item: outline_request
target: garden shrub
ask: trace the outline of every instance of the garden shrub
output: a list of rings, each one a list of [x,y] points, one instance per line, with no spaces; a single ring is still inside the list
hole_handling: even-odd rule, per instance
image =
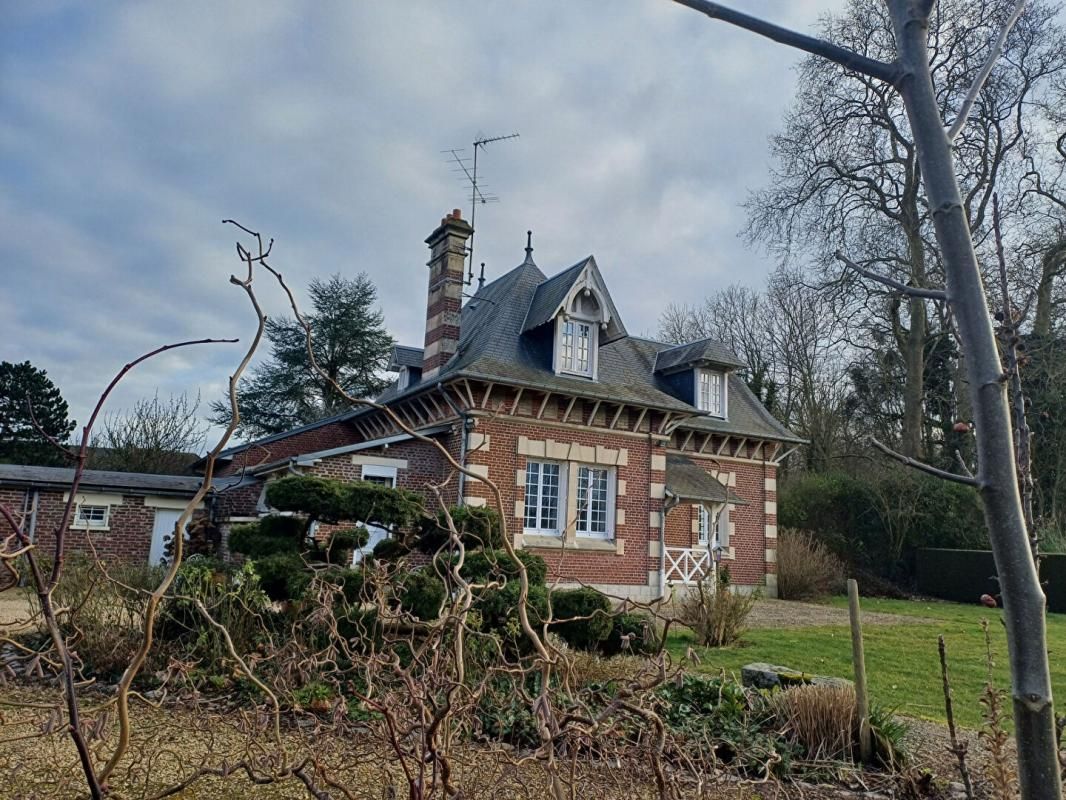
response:
[[[390,561],[395,560],[409,553],[410,549],[407,545],[398,539],[390,538],[386,538],[378,542],[373,549],[372,556],[375,561]]]
[[[611,629],[607,637],[600,642],[599,647],[600,652],[607,656],[622,654],[652,654],[659,650],[660,638],[653,619],[643,614],[624,613],[613,616]]]
[[[449,515],[465,548],[469,551],[477,549],[499,549],[503,547],[502,528],[498,514],[495,509],[486,506],[476,507],[465,505],[439,511],[436,517],[427,517],[422,520],[421,532],[417,544],[418,549],[423,552],[432,554],[441,549],[450,539]]]
[[[364,601],[363,591],[366,580],[366,574],[362,568],[331,567],[320,574],[321,579],[339,587],[344,601],[350,605],[359,605]]]
[[[250,563],[259,577],[260,585],[270,599],[276,601],[288,601],[301,599],[311,582],[312,576],[303,559],[298,553],[280,552],[253,559]]]
[[[723,677],[710,678],[683,672],[678,681],[665,683],[656,690],[660,716],[669,729],[680,737],[682,747],[694,761],[710,759],[714,768],[724,765],[751,778],[766,778],[768,767],[777,775],[788,773],[794,754],[794,746],[782,737],[774,724],[775,718],[762,693],[747,689],[734,680]]]
[[[273,616],[269,609],[269,599],[252,564],[246,561],[238,567],[227,566],[208,559],[193,559],[182,564],[176,576],[170,597],[163,604],[160,617],[160,639],[179,646],[183,658],[200,661],[205,668],[218,668],[229,655],[224,639],[215,627],[209,625],[194,604],[197,599],[208,609],[214,619],[225,627],[238,654],[242,656],[255,649],[273,622]]]
[[[790,740],[801,747],[808,761],[859,760],[859,720],[856,714],[856,694],[852,685],[803,685],[789,688],[771,695],[769,703],[779,724]],[[871,709],[869,719],[874,761],[885,767],[898,767],[907,759],[901,743],[908,727],[889,712],[875,705]]]
[[[678,602],[678,621],[693,630],[700,644],[710,647],[726,646],[737,641],[746,628],[746,620],[758,598],[757,594],[740,594],[730,591],[728,571],[723,569],[718,572],[716,585],[701,581]]]
[[[266,516],[256,522],[234,526],[229,535],[228,546],[231,551],[254,557],[268,556],[283,553],[298,553],[302,550],[307,527],[306,521],[296,517]]]
[[[447,593],[445,585],[441,578],[428,569],[420,569],[406,575],[398,587],[398,596],[402,610],[423,621],[437,620]]]
[[[108,568],[108,572],[115,580],[109,582],[94,562],[79,554],[72,554],[66,559],[60,581],[53,594],[53,606],[66,610],[57,617],[62,630],[77,638],[72,648],[83,663],[86,674],[108,681],[122,673],[141,640],[141,624],[146,603],[144,592],[153,590],[165,574],[162,568],[145,564],[118,563]],[[34,593],[27,594],[33,613],[40,613],[39,599]],[[47,574],[52,564],[42,562],[41,567]]]
[[[593,651],[611,633],[613,622],[610,612],[611,606],[609,598],[594,589],[586,587],[572,590],[556,590],[551,593],[551,601],[553,621],[550,627],[552,631],[574,648]]]
[[[471,582],[484,583],[494,579],[518,580],[519,569],[507,551],[501,550],[482,550],[466,553],[461,574],[463,578]],[[544,559],[540,556],[525,550],[520,550],[515,553],[526,569],[528,582],[531,587],[545,584],[547,577],[547,565]]]
[[[887,580],[909,583],[913,580],[917,548],[923,547],[978,548],[987,546],[987,535],[977,494],[973,488],[904,469],[888,469],[868,477],[846,473],[805,474],[784,484],[780,494],[778,523],[781,527],[808,530],[856,571],[867,571]]]
[[[339,522],[353,517],[347,516],[348,504],[346,484],[336,480],[312,476],[290,476],[266,483],[266,502],[278,511],[304,514],[311,518],[327,522]]]
[[[474,607],[482,617],[481,630],[496,633],[509,641],[513,641],[523,636],[520,626],[518,603],[521,588],[518,581],[512,581],[500,589],[485,590],[479,593]],[[531,625],[538,628],[547,617],[547,589],[542,585],[530,585],[526,606]]]
[[[802,747],[808,760],[853,760],[856,697],[854,687],[845,685],[802,685],[789,688],[772,695],[770,703],[780,726],[787,731],[790,738]]]
[[[828,546],[808,532],[782,528],[779,534],[777,556],[777,576],[779,598],[789,600],[804,600],[819,599],[841,592],[845,586],[846,572],[844,564]]]

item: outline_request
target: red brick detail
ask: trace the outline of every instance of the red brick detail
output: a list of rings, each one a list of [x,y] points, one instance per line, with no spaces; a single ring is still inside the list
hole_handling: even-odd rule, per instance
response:
[[[242,469],[275,462],[291,456],[326,450],[356,442],[362,438],[350,423],[339,421],[297,433],[263,444],[252,444],[248,448],[233,455],[231,463],[217,472],[221,475],[232,474]]]

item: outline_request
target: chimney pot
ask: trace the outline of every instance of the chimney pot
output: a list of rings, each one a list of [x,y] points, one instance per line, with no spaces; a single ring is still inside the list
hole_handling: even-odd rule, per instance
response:
[[[457,209],[453,209],[451,216],[455,219],[461,219],[461,213],[460,209],[456,208]]]

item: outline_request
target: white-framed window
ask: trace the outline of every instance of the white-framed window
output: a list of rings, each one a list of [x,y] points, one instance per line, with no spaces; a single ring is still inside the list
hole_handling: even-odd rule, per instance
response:
[[[560,318],[558,329],[557,354],[557,372],[595,378],[597,351],[596,353],[598,328],[595,323],[576,319]]]
[[[564,495],[564,471],[559,463],[552,462],[528,461],[526,465],[525,482],[524,532],[536,534],[557,535],[561,532],[561,502]]]
[[[109,513],[110,505],[78,504],[75,510],[74,520],[71,527],[80,529],[105,530],[109,528]]]
[[[696,404],[699,409],[719,417],[726,417],[727,402],[725,385],[725,376],[721,372],[699,368],[696,372]]]
[[[397,389],[402,390],[406,388],[410,385],[410,371],[408,367],[404,366],[399,368],[397,379]]]
[[[577,469],[576,504],[576,535],[608,539],[614,537],[614,501],[616,477],[614,469],[580,464]]]
[[[697,540],[699,545],[706,547],[710,545],[710,534],[712,522],[712,515],[705,505],[699,504],[695,507],[697,516],[697,527],[698,535]]]

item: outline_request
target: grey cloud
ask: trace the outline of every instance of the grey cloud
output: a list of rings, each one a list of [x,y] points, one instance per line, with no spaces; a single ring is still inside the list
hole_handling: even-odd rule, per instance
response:
[[[661,0],[603,3],[430,1],[401,3],[154,3],[84,7],[59,3],[12,15],[0,36],[0,179],[0,253],[4,266],[0,358],[32,361],[49,370],[82,420],[97,390],[126,359],[165,341],[208,336],[249,336],[254,322],[241,295],[226,282],[236,267],[233,232],[218,223],[230,215],[277,238],[276,261],[304,300],[304,287],[314,275],[365,270],[376,280],[389,327],[402,342],[420,343],[424,316],[424,238],[445,210],[470,204],[439,150],[468,145],[476,133],[522,132],[519,140],[490,147],[482,163],[486,180],[504,201],[478,209],[477,257],[496,276],[520,261],[527,227],[535,231],[536,259],[550,273],[595,252],[630,331],[651,331],[666,302],[695,299],[732,281],[758,282],[770,266],[738,241],[744,195],[766,178],[766,143],[790,97],[795,55]],[[217,395],[237,357],[236,347],[194,349],[144,366],[116,393],[115,408],[155,392],[201,391],[206,401]],[[805,30],[840,2],[746,1],[737,5]],[[263,288],[264,305],[273,315],[287,310],[279,292]]]

